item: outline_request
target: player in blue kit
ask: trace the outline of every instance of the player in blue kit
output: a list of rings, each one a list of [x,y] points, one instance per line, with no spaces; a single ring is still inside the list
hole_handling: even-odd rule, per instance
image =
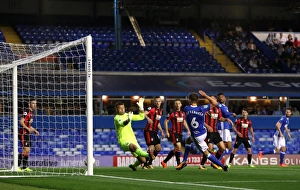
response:
[[[226,122],[220,121],[219,121],[217,125],[218,132],[219,132],[222,139],[228,151],[231,151],[232,149],[232,139],[231,135],[230,130],[231,127],[229,122],[225,121]],[[217,99],[220,104],[220,108],[222,113],[222,117],[227,119],[231,116],[234,116],[235,118],[236,114],[235,113],[229,112],[227,106],[225,105],[226,101],[226,98],[224,94],[223,93],[219,93],[217,96]]]
[[[274,133],[273,140],[273,144],[275,147],[275,149],[270,151],[260,151],[259,154],[259,159],[260,159],[266,154],[273,154],[281,152],[280,153],[280,166],[282,167],[286,167],[288,166],[284,163],[284,159],[286,152],[286,143],[284,134],[287,133],[288,138],[291,138],[290,131],[288,128],[289,123],[289,119],[292,113],[290,108],[287,108],[284,116],[282,116],[278,122],[276,124],[276,132]]]
[[[191,135],[186,140],[185,150],[184,155],[183,161],[176,167],[176,170],[180,170],[187,166],[186,162],[191,148],[191,143],[194,142],[196,146],[199,150],[203,152],[208,159],[215,164],[221,167],[224,171],[228,171],[228,167],[227,165],[223,165],[215,156],[208,151],[208,146],[206,142],[205,143],[205,139],[207,135],[207,130],[204,124],[205,113],[210,110],[210,104],[199,106],[197,105],[199,97],[197,93],[193,92],[194,93],[189,94],[189,105],[184,108],[184,111],[186,115],[186,121],[188,125]],[[201,96],[202,96],[209,100],[212,105],[215,106],[219,106],[219,104],[216,100],[209,96],[203,91],[200,90],[199,92]]]

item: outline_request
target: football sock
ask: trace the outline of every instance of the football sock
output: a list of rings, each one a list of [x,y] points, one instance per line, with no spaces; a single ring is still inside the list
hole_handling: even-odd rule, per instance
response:
[[[185,146],[185,150],[183,160],[183,162],[186,162],[191,148],[191,144],[186,144]]]
[[[137,159],[133,165],[133,167],[137,167],[141,164],[140,163]]]
[[[19,168],[22,162],[23,158],[23,156],[21,152],[18,156],[18,164]]]
[[[164,163],[166,163],[173,157],[175,153],[174,154],[174,150],[171,150],[168,154],[166,158],[164,159]]]
[[[231,153],[230,156],[229,163],[232,163],[233,157],[234,159],[235,154]]]
[[[251,164],[252,156],[252,154],[248,154],[247,157],[249,166]]]
[[[149,157],[149,154],[141,149],[142,148],[138,148],[135,152],[138,156],[145,157]]]
[[[181,164],[180,163],[180,151],[176,151],[178,152],[175,152],[175,154],[177,165]]]
[[[221,155],[218,157],[216,157],[220,160],[222,160],[223,156],[228,153],[229,153],[229,149],[226,148],[223,152],[216,153]]]
[[[22,162],[23,166],[24,169],[28,167],[28,155],[27,154],[23,154],[23,164]]]
[[[223,152],[222,152],[219,150],[218,150],[215,156],[217,159],[221,160]]]
[[[280,151],[280,164],[283,164],[285,155],[285,152]]]
[[[149,158],[148,164],[151,165],[152,165],[153,159],[151,158]]]
[[[151,165],[152,165],[153,159],[151,158],[149,158],[148,164]],[[154,150],[153,153],[154,156],[156,157],[158,153],[157,150]]]
[[[209,160],[221,167],[223,167],[223,165],[214,155],[210,154],[206,157],[209,159]]]
[[[225,153],[229,153],[229,149],[227,147],[225,150]]]
[[[200,164],[203,165],[204,165],[207,160],[207,157],[204,153]]]

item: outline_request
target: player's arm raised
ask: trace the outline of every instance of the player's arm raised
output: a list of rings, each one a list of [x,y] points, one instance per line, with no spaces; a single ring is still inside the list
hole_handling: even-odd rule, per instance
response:
[[[140,112],[144,112],[144,98],[142,97],[140,98],[139,99],[139,100],[136,104],[138,105]]]
[[[204,97],[208,100],[210,101],[210,102],[213,106],[217,106],[218,104],[218,102],[214,99],[206,94],[204,91],[200,90],[199,91],[200,95]]]
[[[136,103],[139,108],[139,114],[134,114],[130,120],[134,121],[138,121],[146,119],[145,118],[144,107],[143,102],[144,104],[144,98],[140,98],[138,102]]]
[[[124,127],[129,124],[133,116],[133,114],[134,113],[130,112],[126,115],[129,117],[125,120],[124,120],[117,115],[114,119],[114,122],[118,124],[118,126]]]

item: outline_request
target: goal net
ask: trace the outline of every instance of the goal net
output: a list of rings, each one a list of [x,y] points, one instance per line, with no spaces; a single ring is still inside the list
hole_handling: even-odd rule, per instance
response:
[[[88,36],[71,42],[52,44],[42,44],[26,45],[20,44],[0,43],[0,86],[1,90],[0,111],[0,176],[15,175],[21,176],[32,175],[55,175],[80,174],[93,175],[93,138],[92,71],[92,36]],[[39,131],[39,136],[34,133],[30,133],[30,153],[23,156],[19,159],[19,154],[24,153],[21,143],[18,137],[20,126],[19,121],[25,114],[24,110],[29,109],[29,101],[34,98],[37,103],[37,108],[33,113],[33,118],[32,127]],[[27,162],[23,161],[25,156],[29,156]],[[89,163],[85,167],[85,159]],[[29,170],[24,170],[25,166],[28,166]]]

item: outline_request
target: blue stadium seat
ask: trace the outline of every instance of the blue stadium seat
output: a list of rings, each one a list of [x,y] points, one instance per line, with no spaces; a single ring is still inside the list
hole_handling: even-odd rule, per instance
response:
[[[201,60],[207,57],[207,61],[213,61],[213,65],[219,65],[213,58],[205,48],[200,48],[199,43],[193,35],[188,30],[181,28],[148,28],[142,29],[145,42],[148,46],[145,48],[138,46],[139,42],[133,30],[131,29],[126,29],[122,30],[122,41],[124,49],[119,51],[111,50],[108,47],[114,44],[114,31],[112,27],[94,27],[72,26],[42,26],[18,25],[16,27],[24,43],[46,43],[63,42],[77,39],[91,33],[94,39],[93,45],[95,62],[93,69],[97,71],[119,71],[148,72],[159,71],[168,72],[172,71],[177,72],[183,71],[184,72],[226,72],[225,70],[217,69],[202,70],[188,66],[188,68],[184,68],[175,67],[171,69],[167,66],[162,65],[169,62],[167,58],[172,57],[179,64],[193,61],[197,59]],[[160,66],[147,67],[143,65],[120,66],[116,66],[112,63],[122,61],[129,63],[138,57],[137,63],[146,60],[148,61],[147,54],[151,61]],[[103,65],[99,64],[105,59],[112,65]],[[60,60],[63,64],[67,64],[67,60]],[[80,65],[80,69],[84,69],[84,65]]]

